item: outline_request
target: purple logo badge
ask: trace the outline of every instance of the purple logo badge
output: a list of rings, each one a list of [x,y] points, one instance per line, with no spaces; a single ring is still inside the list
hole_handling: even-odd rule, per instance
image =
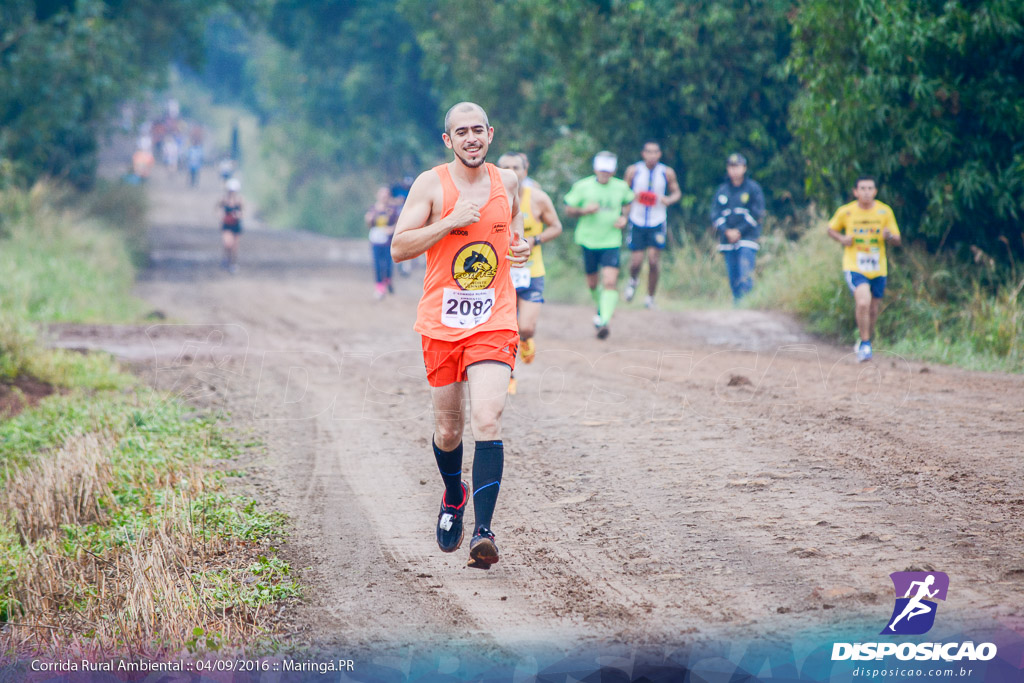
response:
[[[886,627],[880,634],[918,635],[926,633],[933,627],[937,609],[937,600],[945,601],[949,584],[949,579],[946,573],[934,571],[932,572],[895,572],[889,575],[894,585],[896,597],[893,612]]]

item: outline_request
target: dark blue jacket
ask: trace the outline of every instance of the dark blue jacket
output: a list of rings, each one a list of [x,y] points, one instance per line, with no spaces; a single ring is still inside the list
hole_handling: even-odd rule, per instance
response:
[[[729,182],[722,183],[716,191],[712,200],[711,219],[720,239],[720,244],[729,245],[725,235],[726,229],[735,228],[741,231],[741,241],[751,242],[754,249],[758,247],[756,243],[761,233],[761,222],[765,213],[765,203],[762,187],[756,182],[746,177],[738,187]]]

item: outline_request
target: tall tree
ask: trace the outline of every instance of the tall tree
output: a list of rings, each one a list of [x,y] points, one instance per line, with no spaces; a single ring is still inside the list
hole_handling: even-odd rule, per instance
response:
[[[78,185],[89,185],[95,172],[97,137],[117,105],[133,92],[162,78],[173,56],[196,60],[200,52],[200,40],[209,3],[196,0],[7,0],[0,4],[0,134],[0,156],[10,161],[19,176],[30,181],[42,174],[61,176]],[[242,12],[251,13],[254,4],[233,0]]]
[[[924,238],[934,247],[973,243],[1005,255],[1007,247],[1024,254],[1024,239],[1019,226],[1024,208],[1024,4],[1014,0],[859,0],[847,3],[814,1],[803,1],[794,15],[794,46],[789,65],[804,86],[792,109],[792,122],[808,161],[808,189],[812,196],[832,205],[843,200],[858,174],[878,174],[882,185],[881,197],[892,204],[908,233]]]
[[[538,48],[555,56],[558,73],[565,78],[570,119],[601,144],[629,158],[635,158],[644,139],[660,140],[667,160],[677,166],[684,192],[684,206],[690,205],[694,219],[703,224],[712,190],[724,175],[724,159],[731,151],[741,151],[750,159],[751,175],[763,183],[775,211],[786,211],[791,200],[802,196],[801,171],[786,123],[787,110],[797,85],[780,67],[789,51],[787,12],[791,7],[789,0],[699,0],[682,4],[668,0],[595,0],[577,3],[554,3],[543,0],[528,0],[531,18],[544,37]]]
[[[539,22],[529,3],[501,1],[492,3],[483,12],[478,5],[450,0],[399,0],[400,11],[415,29],[417,41],[423,53],[422,73],[430,81],[442,109],[465,99],[482,105],[498,128],[497,149],[524,151],[536,159],[561,133],[561,127],[567,122],[564,78],[551,54],[543,48],[546,30]]]
[[[728,153],[742,150],[751,160],[751,173],[764,183],[775,211],[788,211],[793,199],[802,199],[802,170],[785,121],[797,84],[781,67],[789,49],[788,0],[702,0],[680,3],[669,0],[590,0],[566,3],[543,0],[497,1],[483,10],[454,0],[402,1],[403,12],[411,19],[426,57],[423,70],[447,100],[472,99],[481,103],[503,126],[509,143],[539,153],[571,129],[630,160],[637,158],[643,141],[653,139],[661,142],[667,162],[677,167],[692,221],[703,227],[710,195],[724,174],[724,161]]]
[[[267,91],[302,93],[290,105],[293,117],[327,133],[334,144],[318,152],[323,161],[342,167],[376,166],[395,174],[417,168],[425,151],[427,132],[437,130],[437,105],[430,89],[420,74],[420,49],[406,20],[398,13],[394,2],[377,2],[373,0],[278,0],[270,17],[269,30],[295,57],[301,72],[272,74],[294,81],[291,85],[264,82]]]

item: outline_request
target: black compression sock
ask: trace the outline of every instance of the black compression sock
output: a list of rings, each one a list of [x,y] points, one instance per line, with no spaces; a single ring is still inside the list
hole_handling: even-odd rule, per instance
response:
[[[445,486],[446,493],[445,498],[448,504],[457,506],[463,499],[463,494],[461,483],[463,452],[463,445],[461,441],[454,450],[448,451],[443,451],[434,443],[432,444],[436,462]]]
[[[482,526],[489,528],[497,499],[503,470],[503,443],[500,439],[493,441],[476,441],[473,468],[473,497],[475,517],[475,528]]]

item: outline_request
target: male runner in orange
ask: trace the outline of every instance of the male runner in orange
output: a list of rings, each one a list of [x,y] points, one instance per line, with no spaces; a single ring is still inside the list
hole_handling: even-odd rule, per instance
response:
[[[518,179],[514,173],[484,162],[494,133],[482,108],[476,104],[462,101],[446,113],[442,140],[454,153],[454,160],[422,173],[413,183],[395,229],[390,253],[397,263],[427,253],[427,267],[414,329],[421,334],[428,382],[431,386],[435,425],[433,451],[445,488],[436,528],[437,543],[443,552],[457,551],[463,539],[463,520],[470,495],[461,478],[465,416],[463,408],[464,382],[469,385],[471,427],[475,441],[473,476],[474,533],[470,545],[469,567],[487,569],[500,558],[490,526],[503,471],[502,413],[518,347],[515,294],[509,268],[523,266],[530,256],[530,244],[523,236],[523,220],[519,210]]]

